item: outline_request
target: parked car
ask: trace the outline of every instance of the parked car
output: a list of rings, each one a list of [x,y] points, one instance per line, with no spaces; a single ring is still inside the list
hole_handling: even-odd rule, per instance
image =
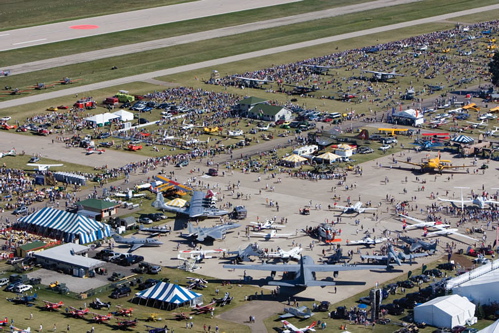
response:
[[[8,278],[1,278],[0,281],[0,286],[2,286],[6,285],[10,282]]]
[[[110,297],[115,299],[123,297],[127,297],[129,296],[131,292],[131,288],[127,286],[122,286],[118,288],[117,288],[111,293]]]
[[[114,282],[119,280],[125,277],[126,276],[122,273],[118,272],[113,272],[111,276],[107,278],[109,279],[107,280]]]
[[[141,290],[147,289],[155,285],[160,282],[160,280],[154,279],[147,279],[147,280],[142,283],[141,282],[138,286],[138,289]]]
[[[13,291],[16,293],[23,293],[28,291],[32,289],[34,287],[31,285],[21,284],[13,288]]]
[[[162,270],[161,266],[157,265],[151,265],[148,270],[150,274],[157,274]]]
[[[148,224],[150,224],[154,222],[149,218],[148,214],[142,214],[139,218],[139,223]]]
[[[386,144],[382,146],[377,149],[384,151],[385,151],[393,147],[390,146],[392,145]]]
[[[23,205],[15,209],[13,212],[14,215],[25,215],[29,213],[29,208],[27,206]]]
[[[393,138],[385,138],[381,141],[383,144],[387,144],[398,143],[397,139]]]

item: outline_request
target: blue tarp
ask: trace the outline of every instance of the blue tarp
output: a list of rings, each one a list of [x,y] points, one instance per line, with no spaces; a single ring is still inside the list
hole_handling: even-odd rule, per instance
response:
[[[22,229],[38,233],[51,238],[61,239],[65,242],[74,242],[77,238],[80,244],[84,244],[88,243],[111,236],[111,229],[109,225],[99,222],[81,215],[64,211],[57,209],[46,207],[37,212],[19,219],[18,226]]]
[[[175,284],[161,282],[150,288],[135,294],[135,297],[138,298],[138,303],[141,300],[146,300],[146,306],[152,301],[152,306],[169,309],[188,304],[192,306],[201,302],[202,295]]]

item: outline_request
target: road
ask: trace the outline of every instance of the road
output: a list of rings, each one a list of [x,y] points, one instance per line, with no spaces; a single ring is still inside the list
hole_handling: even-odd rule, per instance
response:
[[[42,94],[24,97],[7,101],[0,102],[0,109],[8,108],[20,105],[37,102],[50,99],[69,95],[85,93],[113,86],[119,86],[127,83],[144,81],[156,77],[165,76],[203,68],[215,68],[219,65],[268,55],[275,54],[342,40],[383,32],[450,19],[457,17],[495,10],[499,9],[499,4],[466,10],[410,21],[369,29],[329,37],[296,43],[272,48],[226,57],[190,64],[162,70],[130,76],[122,78],[69,88],[64,90],[55,91]],[[50,59],[46,61],[50,63]]]

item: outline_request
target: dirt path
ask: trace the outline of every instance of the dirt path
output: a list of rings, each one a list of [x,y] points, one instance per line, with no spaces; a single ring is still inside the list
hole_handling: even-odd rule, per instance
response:
[[[280,302],[262,301],[255,300],[257,301],[249,301],[245,304],[229,311],[225,312],[218,316],[221,319],[244,324],[250,327],[252,331],[256,333],[267,332],[267,330],[263,322],[266,318],[282,311],[283,310],[283,306]],[[255,322],[250,324],[249,320],[249,316],[255,316]],[[275,326],[281,327],[280,322]]]

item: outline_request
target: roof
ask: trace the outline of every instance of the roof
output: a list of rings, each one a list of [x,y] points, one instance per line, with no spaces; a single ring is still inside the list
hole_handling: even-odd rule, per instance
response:
[[[138,293],[136,293],[136,297],[148,299],[152,299],[175,304],[181,304],[202,296],[202,295],[187,289],[179,285],[162,282],[150,288],[142,291]]]
[[[69,243],[38,252],[34,254],[36,258],[42,258],[56,261],[70,264],[74,266],[83,267],[88,269],[101,266],[105,264],[105,262],[91,258],[90,258],[75,254],[81,252],[87,252],[89,249],[89,247],[77,244],[72,243]]]
[[[45,242],[39,241],[33,241],[35,242],[28,243],[20,246],[20,250],[21,249],[25,251],[32,251],[32,250],[40,248],[45,246],[46,244]]]
[[[106,200],[92,199],[88,199],[78,202],[78,205],[85,207],[96,209],[103,210],[116,207],[117,206],[119,206],[119,204],[115,202],[105,201]]]
[[[431,307],[435,307],[446,313],[450,315],[460,315],[463,311],[468,309],[470,305],[473,306],[475,305],[469,301],[466,297],[458,295],[450,295],[446,296],[438,297],[416,307],[418,308]]]
[[[251,96],[253,97],[249,97],[242,99],[244,100],[239,101],[239,104],[242,105],[253,105],[266,102],[267,100],[261,98],[255,97]]]
[[[258,104],[251,108],[250,112],[257,114],[260,114],[270,116],[274,116],[282,110],[283,108],[282,106],[278,106],[267,104]]]
[[[119,118],[119,116],[111,113],[106,113],[102,114],[98,114],[84,119],[85,121],[94,122],[100,124],[108,122],[113,119],[115,119]]]
[[[499,320],[496,320],[494,323],[486,327],[479,331],[477,332],[480,333],[494,333],[499,332]]]
[[[470,143],[474,142],[474,139],[468,136],[464,135],[460,135],[452,139],[451,140],[451,141],[459,143]]]

